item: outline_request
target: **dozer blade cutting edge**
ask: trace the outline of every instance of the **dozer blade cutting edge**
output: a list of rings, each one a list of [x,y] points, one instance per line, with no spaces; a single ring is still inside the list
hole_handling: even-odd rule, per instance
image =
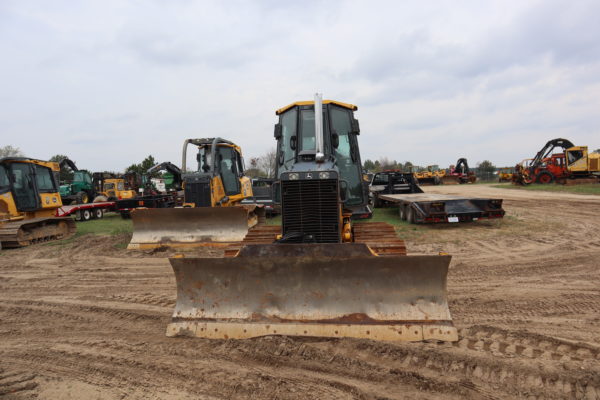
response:
[[[141,209],[134,210],[131,214],[133,225],[133,234],[128,249],[151,249],[165,246],[172,247],[225,246],[229,244],[242,241],[247,233],[249,228],[257,223],[257,217],[251,212],[252,208],[238,206],[234,207],[167,208]]]
[[[453,325],[446,296],[446,279],[451,256],[374,256],[366,244],[285,244],[249,245],[242,248],[238,256],[231,258],[170,258],[177,282],[177,300],[172,320],[167,329],[167,336],[194,336],[206,338],[230,338],[239,339],[270,335],[315,336],[322,337],[350,337],[389,341],[417,341],[431,339],[450,341],[458,340],[457,331]]]

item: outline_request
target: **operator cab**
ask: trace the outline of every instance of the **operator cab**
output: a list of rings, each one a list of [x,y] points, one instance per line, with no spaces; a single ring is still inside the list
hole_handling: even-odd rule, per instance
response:
[[[345,207],[355,210],[364,209],[368,200],[368,190],[363,182],[361,163],[358,146],[359,125],[353,114],[358,106],[331,100],[322,100],[322,114],[315,117],[315,102],[311,101],[296,102],[276,111],[280,121],[275,125],[275,136],[277,143],[276,177],[281,178],[311,179],[338,178],[340,183],[340,195]],[[314,119],[319,118],[322,126],[319,133],[319,122]]]

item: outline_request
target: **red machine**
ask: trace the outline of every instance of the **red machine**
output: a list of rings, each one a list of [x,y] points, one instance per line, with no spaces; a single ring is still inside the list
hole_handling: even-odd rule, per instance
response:
[[[517,184],[526,184],[536,183],[547,184],[566,178],[568,175],[564,151],[569,148],[573,147],[573,143],[566,139],[559,138],[548,141],[545,145],[536,155],[528,166],[521,165],[517,165],[513,182]],[[555,148],[562,148],[564,152],[551,154]]]
[[[530,180],[526,183],[531,183],[550,184],[556,180],[566,178],[567,174],[567,171],[564,153],[558,153],[556,154],[552,154],[550,157],[543,159],[541,164],[533,170],[533,174],[529,175]]]

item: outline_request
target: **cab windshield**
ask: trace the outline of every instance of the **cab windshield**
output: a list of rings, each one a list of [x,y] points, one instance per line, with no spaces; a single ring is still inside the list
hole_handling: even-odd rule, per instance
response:
[[[571,164],[575,162],[583,157],[583,152],[579,150],[575,150],[577,151],[571,151],[567,152],[568,163]]]
[[[315,117],[314,110],[308,109],[303,109],[300,113],[300,142],[299,151],[312,151],[316,150],[315,121]],[[325,138],[328,134],[325,111],[323,111],[323,128],[324,141],[327,142]],[[328,145],[324,142],[324,146]]]

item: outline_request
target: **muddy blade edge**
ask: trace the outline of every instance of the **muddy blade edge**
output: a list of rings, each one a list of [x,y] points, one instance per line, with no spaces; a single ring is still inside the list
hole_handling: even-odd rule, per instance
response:
[[[127,249],[150,249],[164,246],[177,248],[194,247],[213,244],[240,242],[248,232],[248,210],[242,207],[201,207],[197,208],[174,208],[138,209],[131,213],[133,225],[133,234]]]
[[[397,256],[377,257],[361,251],[356,254],[349,250],[367,246],[355,244],[328,244],[324,245],[254,245],[253,255],[230,258],[170,258],[177,282],[177,301],[172,320],[167,329],[167,336],[194,336],[208,338],[247,338],[270,335],[337,337],[351,337],[390,341],[416,341],[430,339],[457,341],[457,332],[452,323],[446,295],[446,279],[451,256]],[[297,250],[304,247],[311,248],[309,253]]]

